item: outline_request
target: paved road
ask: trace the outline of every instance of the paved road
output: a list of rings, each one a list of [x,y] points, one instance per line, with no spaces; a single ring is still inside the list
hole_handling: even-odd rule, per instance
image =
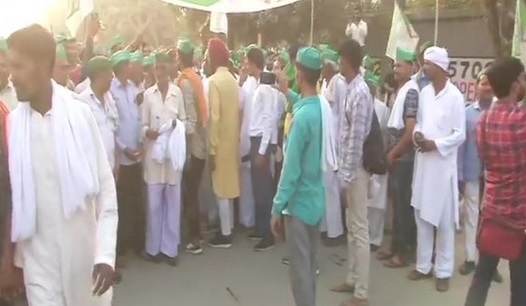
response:
[[[287,268],[281,264],[281,258],[284,253],[284,248],[282,244],[267,253],[254,253],[251,248],[252,244],[244,234],[238,234],[235,239],[235,246],[228,250],[205,249],[205,254],[200,256],[181,254],[179,266],[173,267],[163,264],[146,263],[138,259],[131,259],[126,270],[122,283],[117,286],[114,306],[270,306],[294,306],[289,288]],[[372,259],[371,267],[370,306],[462,306],[471,278],[457,275],[452,280],[450,292],[445,293],[435,292],[433,281],[410,282],[405,278],[411,269],[393,270],[386,269],[377,261]],[[340,263],[346,256],[346,247],[328,248],[322,247],[320,251],[321,274],[318,283],[318,306],[338,306],[347,295],[329,292],[329,288],[343,280],[346,272],[346,262]],[[494,284],[490,291],[490,296],[486,306],[501,306],[509,304],[509,276],[506,262],[499,267],[506,281],[502,284]],[[238,299],[233,298],[225,288],[229,288]],[[461,259],[461,248],[459,244],[457,258]]]

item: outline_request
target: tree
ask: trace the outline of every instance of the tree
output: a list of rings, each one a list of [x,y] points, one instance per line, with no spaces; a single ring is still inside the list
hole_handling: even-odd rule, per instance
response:
[[[514,28],[514,24],[516,4],[516,0],[484,0],[487,16],[487,24],[492,40],[496,56],[505,56],[511,54],[512,41]]]

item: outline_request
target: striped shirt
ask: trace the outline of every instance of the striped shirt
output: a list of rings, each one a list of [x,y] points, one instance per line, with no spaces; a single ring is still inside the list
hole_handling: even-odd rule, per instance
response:
[[[346,97],[344,103],[344,111],[341,113],[340,124],[339,145],[340,151],[338,158],[339,175],[340,179],[347,183],[352,183],[363,163],[363,145],[366,138],[370,131],[372,122],[374,107],[374,101],[368,86],[361,75],[357,75],[347,86]]]

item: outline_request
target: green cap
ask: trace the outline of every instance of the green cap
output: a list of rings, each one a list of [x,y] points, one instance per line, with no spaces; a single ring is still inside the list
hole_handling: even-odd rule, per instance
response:
[[[322,53],[323,60],[326,62],[329,62],[337,65],[339,61],[339,54],[334,50],[329,47],[322,49],[321,53]]]
[[[184,54],[190,54],[193,50],[194,52],[194,46],[192,42],[188,39],[180,39],[177,44],[177,50]]]
[[[60,43],[62,44],[57,44],[56,49],[56,59],[59,60],[68,60],[68,58],[66,50],[64,46],[64,44]]]
[[[143,66],[146,67],[154,67],[155,65],[155,55],[151,55],[149,56],[145,56],[143,59]]]
[[[431,41],[427,41],[423,43],[422,43],[419,48],[419,53],[420,55],[424,53],[429,47],[433,46],[433,43],[429,42]]]
[[[1,37],[0,38],[0,51],[6,51],[8,49],[7,40],[5,38]]]
[[[477,76],[476,82],[478,83],[480,82],[482,77],[487,75],[489,69],[487,68],[485,68],[481,70]]]
[[[258,45],[254,44],[251,44],[247,46],[244,50],[244,53],[245,57],[249,50],[256,48],[259,48]]]
[[[110,59],[113,67],[125,62],[129,62],[130,58],[130,52],[126,51],[118,51],[112,55]]]
[[[298,51],[296,61],[303,66],[309,69],[316,70],[321,70],[323,66],[323,59],[320,51],[313,47],[304,47]]]
[[[364,80],[370,85],[377,87],[380,87],[381,85],[381,77],[369,71],[367,71],[364,76]]]
[[[172,62],[172,60],[170,56],[166,53],[164,52],[160,52],[155,54],[155,64],[167,64]]]
[[[408,62],[414,62],[416,61],[416,57],[414,53],[409,51],[398,48],[396,50],[396,61],[399,62],[403,61]]]
[[[89,60],[85,67],[87,76],[91,78],[92,78],[96,77],[99,73],[112,70],[112,61],[106,57],[104,56],[96,56]]]
[[[139,50],[136,51],[130,54],[129,61],[133,63],[142,63],[143,59],[143,56],[141,51]]]

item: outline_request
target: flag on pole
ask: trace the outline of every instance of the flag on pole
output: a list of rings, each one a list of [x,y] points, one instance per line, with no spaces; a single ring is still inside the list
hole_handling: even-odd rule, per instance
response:
[[[68,13],[67,18],[65,23],[68,30],[72,36],[76,36],[79,29],[82,24],[87,16],[94,11],[94,7],[93,0],[68,0]]]
[[[419,41],[419,37],[412,25],[400,8],[396,0],[394,2],[394,9],[392,19],[392,23],[389,37],[386,49],[386,56],[387,56],[394,60],[396,59],[396,52],[397,48],[399,48],[408,51],[415,51]]]
[[[522,0],[517,0],[516,6],[515,17],[514,32],[512,42],[512,56],[521,59],[522,63],[526,63],[526,6]]]

